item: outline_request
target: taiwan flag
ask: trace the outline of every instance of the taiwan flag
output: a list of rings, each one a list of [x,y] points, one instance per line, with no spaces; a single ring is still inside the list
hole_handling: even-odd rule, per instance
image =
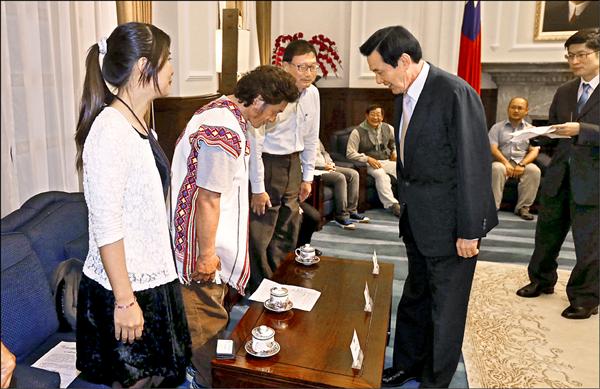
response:
[[[467,1],[464,8],[464,11],[461,34],[458,69],[458,76],[465,80],[480,94],[481,76],[481,26],[480,9],[481,1]]]

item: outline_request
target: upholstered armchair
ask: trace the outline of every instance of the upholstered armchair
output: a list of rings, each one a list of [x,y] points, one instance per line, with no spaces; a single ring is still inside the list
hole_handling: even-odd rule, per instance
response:
[[[368,209],[383,207],[379,200],[375,184],[375,180],[367,174],[367,164],[362,162],[353,161],[346,158],[346,148],[349,136],[352,131],[357,126],[352,126],[347,128],[333,132],[329,140],[329,152],[336,165],[351,167],[358,171],[360,180],[358,210],[362,212]],[[396,196],[396,179],[391,176],[392,184],[392,190]]]

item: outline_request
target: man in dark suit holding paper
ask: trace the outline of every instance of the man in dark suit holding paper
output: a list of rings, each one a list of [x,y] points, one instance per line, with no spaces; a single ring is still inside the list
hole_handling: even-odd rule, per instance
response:
[[[565,41],[566,55],[571,71],[578,77],[560,86],[555,95],[549,111],[549,123],[556,129],[554,134],[571,137],[559,140],[555,152],[542,180],[540,201],[541,205],[536,229],[535,248],[529,264],[528,271],[531,283],[518,290],[517,294],[522,297],[536,297],[543,293],[548,294],[553,293],[557,277],[557,257],[568,231],[572,227],[576,256],[576,265],[572,271],[566,288],[570,304],[562,313],[563,317],[570,319],[585,319],[598,312],[599,296],[599,160],[600,116],[598,84],[599,72],[600,30],[596,28],[577,32]]]
[[[410,32],[400,25],[377,30],[360,48],[376,78],[376,82],[387,86],[396,94],[394,127],[398,154],[397,169],[398,199],[401,206],[400,233],[406,246],[409,270],[397,314],[393,361],[393,366],[384,370],[382,386],[398,386],[411,379],[420,377],[422,387],[448,387],[457,366],[461,351],[468,302],[478,251],[479,240],[498,223],[491,186],[491,161],[484,110],[480,99],[474,89],[461,79],[425,62],[422,57],[420,44]]]

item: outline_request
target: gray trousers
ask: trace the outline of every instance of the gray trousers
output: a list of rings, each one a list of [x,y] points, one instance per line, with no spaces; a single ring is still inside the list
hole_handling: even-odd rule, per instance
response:
[[[516,212],[523,207],[530,207],[534,201],[539,187],[541,176],[541,172],[538,166],[533,163],[530,163],[525,166],[525,170],[523,174],[518,180],[518,201],[514,211]],[[495,161],[492,164],[492,188],[495,201],[496,209],[499,209],[501,203],[503,192],[507,180],[505,167],[501,162]],[[510,161],[513,166],[517,165],[514,161]]]
[[[263,153],[264,175],[265,189],[269,196],[272,206],[266,209],[266,213],[260,216],[250,210],[249,243],[249,249],[251,272],[247,292],[252,293],[260,284],[263,278],[271,278],[274,272],[287,254],[295,249],[300,226],[299,201],[298,197],[302,178],[299,153],[279,156]]]
[[[333,188],[335,208],[335,219],[347,219],[351,213],[356,213],[357,211],[359,188],[359,175],[357,171],[351,168],[342,167],[336,166],[335,171],[330,171],[321,175],[321,180],[325,185]]]

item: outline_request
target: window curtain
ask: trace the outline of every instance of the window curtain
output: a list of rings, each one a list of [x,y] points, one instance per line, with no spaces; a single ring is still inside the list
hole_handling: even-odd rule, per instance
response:
[[[271,1],[256,1],[256,20],[258,45],[259,49],[260,63],[262,65],[266,65],[271,63]]]
[[[114,2],[92,1],[83,2],[25,1],[3,2],[1,4],[1,94],[1,217],[18,208],[33,195],[46,191],[53,190],[72,192],[81,190],[80,178],[75,166],[76,149],[74,137],[85,70],[85,59],[88,48],[102,36],[108,36],[117,24]]]
[[[152,1],[116,1],[117,12],[117,16],[118,24],[121,24],[134,21],[137,22],[148,23],[152,23]]]

